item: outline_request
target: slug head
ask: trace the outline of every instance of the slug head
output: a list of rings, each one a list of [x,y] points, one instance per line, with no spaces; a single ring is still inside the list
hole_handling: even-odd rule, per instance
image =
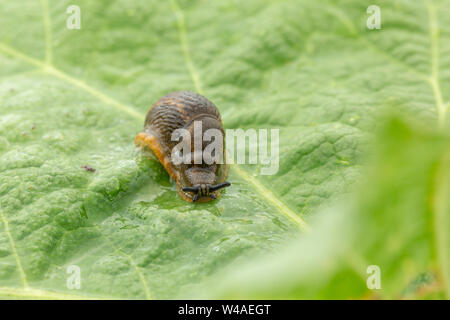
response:
[[[223,154],[224,144],[224,133],[220,119],[216,119],[210,115],[200,114],[192,120],[192,122],[185,127],[189,130],[191,138],[191,147],[187,163],[180,164],[179,186],[178,187],[180,195],[186,200],[194,202],[207,202],[217,198],[221,194],[219,190],[230,185],[228,182],[223,182],[224,178],[223,173],[223,165],[216,159],[212,159],[211,164],[206,163],[204,151],[211,142],[211,140],[202,139],[201,150],[195,150],[195,131],[200,129],[201,137],[204,137],[206,131],[210,129],[214,129],[221,134],[220,138],[221,142],[221,147],[217,149]],[[197,122],[197,128],[195,128],[194,122]],[[219,137],[214,137],[214,140]],[[200,121],[201,126],[198,125]],[[195,163],[197,161],[202,163]]]
[[[217,198],[214,192],[231,185],[229,182],[224,182],[215,185],[207,184],[198,184],[191,187],[183,187],[182,190],[184,192],[189,192],[193,194],[192,201],[195,202],[201,197],[208,197],[213,200]]]

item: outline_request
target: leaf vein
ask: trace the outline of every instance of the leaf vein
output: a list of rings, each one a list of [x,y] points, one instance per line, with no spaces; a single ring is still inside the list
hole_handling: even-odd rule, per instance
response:
[[[126,253],[121,249],[116,247],[109,237],[102,232],[98,226],[94,226],[99,232],[118,253],[123,255],[124,256],[128,259],[135,270],[139,278],[142,283],[146,297],[149,300],[153,299],[152,298],[146,279],[142,272],[140,267],[138,267],[138,266],[132,257],[132,256]]]
[[[179,6],[177,0],[171,0],[171,8],[175,16],[176,16],[180,42],[185,59],[186,65],[195,87],[196,91],[201,94],[204,95],[200,80],[200,77],[192,61],[190,53],[190,49],[189,44],[187,39],[187,35],[185,22],[184,15]]]
[[[41,0],[41,5],[43,13],[44,26],[45,38],[45,48],[46,46],[45,58],[46,64],[51,65],[52,63],[53,58],[52,45],[52,40],[51,19],[49,9],[48,0]]]
[[[125,104],[119,102],[86,83],[67,74],[53,66],[45,64],[44,62],[31,57],[15,49],[4,44],[0,43],[0,51],[1,51],[8,55],[38,67],[44,72],[48,74],[52,75],[85,91],[89,93],[98,99],[106,104],[111,105],[135,118],[143,121],[145,117],[137,111],[132,107]]]
[[[439,78],[439,31],[438,20],[436,14],[436,8],[432,0],[429,0],[427,3],[428,14],[429,20],[429,26],[431,49],[431,74],[429,78],[429,83],[432,89],[434,97],[436,104],[439,126],[443,128],[445,124],[446,115],[447,107],[443,101],[442,92],[440,87]]]
[[[22,283],[24,288],[28,288],[28,282],[26,276],[26,275],[22,266],[20,258],[18,254],[14,240],[11,233],[9,229],[9,223],[5,216],[4,216],[3,212],[0,211],[0,217],[4,225],[6,235],[7,235],[13,255],[16,261],[16,263]]]
[[[54,300],[94,300],[103,299],[99,297],[80,295],[69,294],[58,292],[56,292],[31,288],[30,287],[22,289],[20,288],[0,287],[0,297],[25,298],[45,299]]]

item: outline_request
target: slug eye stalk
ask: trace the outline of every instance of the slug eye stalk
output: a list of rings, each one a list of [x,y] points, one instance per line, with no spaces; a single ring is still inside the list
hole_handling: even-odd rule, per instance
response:
[[[224,182],[216,185],[211,186],[209,189],[210,192],[213,192],[223,188],[228,187],[232,184],[228,182]]]
[[[184,187],[181,189],[185,192],[190,192],[194,193],[193,202],[195,202],[198,200],[199,196],[208,196],[212,198],[212,199],[216,199],[216,196],[211,192],[214,192],[218,190],[223,188],[228,187],[232,184],[228,182],[224,182],[219,184],[213,185],[207,184],[195,185],[191,187]]]
[[[199,189],[198,185],[197,187],[184,187],[181,189],[185,192],[188,192],[197,193]]]

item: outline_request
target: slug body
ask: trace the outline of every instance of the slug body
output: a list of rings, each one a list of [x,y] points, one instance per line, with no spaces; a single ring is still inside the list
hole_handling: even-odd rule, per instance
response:
[[[192,202],[207,202],[217,198],[220,194],[220,189],[231,185],[226,180],[228,167],[225,163],[225,136],[219,111],[213,103],[204,97],[196,93],[186,91],[170,93],[157,101],[150,109],[147,114],[143,131],[136,136],[134,143],[138,146],[151,149],[174,181],[176,181],[178,192],[183,199]],[[178,129],[185,129],[190,133],[191,141],[191,154],[194,155],[194,126],[198,129],[201,122],[201,138],[207,129],[215,129],[221,131],[222,141],[222,163],[216,163],[208,164],[203,161],[196,164],[192,161],[179,163],[172,161],[172,153],[175,146],[179,144],[178,140],[173,141],[173,132]],[[201,148],[202,153],[208,142],[202,141]]]

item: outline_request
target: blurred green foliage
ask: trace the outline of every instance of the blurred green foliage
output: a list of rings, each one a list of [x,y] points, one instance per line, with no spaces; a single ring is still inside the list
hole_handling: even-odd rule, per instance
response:
[[[339,205],[327,209],[311,233],[303,236],[280,253],[274,254],[240,266],[232,265],[226,273],[213,279],[215,286],[207,282],[204,296],[211,296],[211,288],[215,288],[215,298],[251,298],[314,299],[319,298],[338,299],[359,298],[388,299],[411,298],[449,298],[450,292],[450,136],[393,118],[385,126],[376,140],[376,146],[369,172],[353,194]],[[369,288],[366,281],[375,273],[369,268],[372,264],[380,268],[380,289]]]

